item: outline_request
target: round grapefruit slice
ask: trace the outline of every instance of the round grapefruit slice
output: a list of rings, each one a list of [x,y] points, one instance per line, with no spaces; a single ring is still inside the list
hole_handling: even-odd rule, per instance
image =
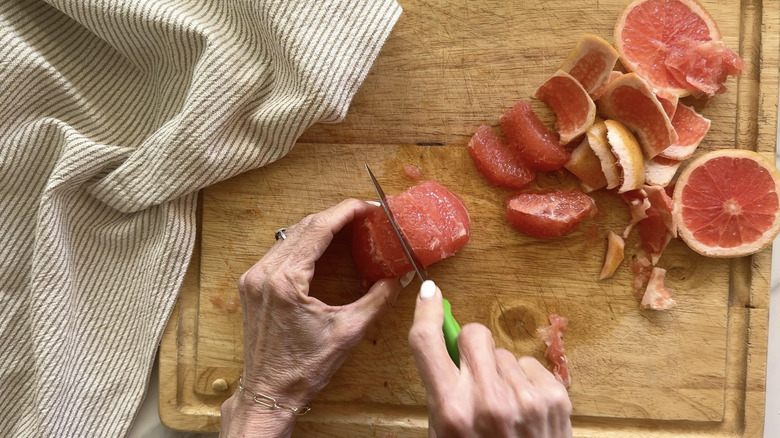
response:
[[[586,90],[573,76],[560,69],[535,91],[533,97],[542,100],[556,113],[556,121],[555,126],[562,144],[566,144],[584,133],[594,123],[596,112],[596,106]]]
[[[678,136],[678,140],[671,146],[659,153],[659,155],[665,158],[681,161],[691,157],[710,128],[711,121],[695,112],[695,110],[682,104],[678,104],[672,120],[672,124]]]
[[[569,74],[577,80],[594,100],[600,97],[609,81],[611,73],[619,56],[617,52],[607,41],[593,34],[585,34],[580,39],[559,69]]]
[[[620,76],[611,82],[599,102],[599,108],[605,117],[620,121],[633,131],[640,141],[644,154],[647,158],[651,158],[676,142],[677,135],[666,112],[648,83],[635,73],[629,73]]]
[[[613,120],[606,120],[605,123],[607,130],[607,138],[612,152],[616,159],[619,169],[621,184],[618,189],[618,193],[623,193],[627,191],[640,189],[644,186],[645,180],[645,171],[644,160],[641,149],[636,139],[626,127],[620,122]]]
[[[643,75],[653,87],[681,97],[704,91],[711,95],[719,90],[728,75],[739,75],[745,66],[743,61],[733,52],[722,45],[720,31],[711,16],[697,0],[635,0],[627,6],[619,18],[615,28],[615,46],[625,68]],[[709,41],[717,41],[714,45]]]
[[[711,257],[739,257],[755,253],[767,247],[780,231],[780,174],[771,161],[756,152],[735,149],[708,152],[690,163],[683,171],[677,181],[673,198],[677,207],[674,212],[677,221],[679,234],[689,247],[700,254]]]

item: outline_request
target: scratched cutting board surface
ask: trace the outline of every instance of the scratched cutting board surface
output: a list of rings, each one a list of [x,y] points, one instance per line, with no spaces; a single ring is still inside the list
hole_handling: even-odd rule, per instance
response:
[[[464,146],[479,123],[497,124],[498,116],[517,100],[527,98],[558,67],[582,33],[591,32],[612,40],[612,28],[626,1],[606,1],[587,7],[585,2],[438,2],[401,2],[405,11],[341,125],[317,125],[305,133],[293,151],[276,163],[210,187],[202,193],[200,238],[179,302],[163,339],[161,358],[161,417],[172,427],[191,430],[217,430],[220,403],[233,392],[242,367],[241,313],[237,307],[236,279],[270,248],[275,230],[347,198],[374,199],[363,164],[368,162],[388,193],[398,193],[415,183],[402,174],[405,163],[420,166],[426,179],[435,179],[461,196],[472,217],[471,242],[456,256],[428,268],[450,302],[460,323],[479,322],[491,328],[498,346],[543,360],[544,345],[536,331],[555,312],[571,320],[565,339],[574,384],[570,387],[577,436],[676,436],[685,435],[754,436],[762,430],[770,251],[736,260],[702,258],[675,239],[660,260],[679,306],[668,312],[641,311],[632,290],[631,260],[638,250],[635,236],[627,241],[626,259],[613,279],[598,281],[608,230],[622,231],[628,221],[628,211],[615,196],[601,191],[593,194],[600,212],[567,236],[552,240],[533,239],[511,229],[504,221],[503,201],[509,192],[489,186],[474,169]],[[388,314],[370,330],[315,402],[315,411],[299,420],[298,436],[363,436],[370,432],[422,437],[425,424],[425,393],[406,342],[418,283],[414,282],[404,291]],[[776,115],[778,31],[778,2],[705,2],[728,46],[738,50],[751,70],[744,78],[727,82],[728,89],[701,111],[713,124],[699,152],[725,147],[743,147],[774,155]],[[357,299],[366,289],[349,258],[349,232],[341,233],[318,265],[312,294],[333,305]],[[570,187],[576,181],[562,173],[540,175],[537,183],[543,187]],[[551,125],[554,119],[541,103],[533,102],[545,122]],[[213,383],[221,378],[229,384],[226,391]]]

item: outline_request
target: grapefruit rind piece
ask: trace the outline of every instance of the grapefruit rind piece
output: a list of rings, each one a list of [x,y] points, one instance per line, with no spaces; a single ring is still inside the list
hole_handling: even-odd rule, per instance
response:
[[[630,190],[636,190],[642,188],[645,182],[645,171],[643,154],[639,145],[636,139],[630,131],[620,122],[613,120],[606,120],[605,124],[607,128],[607,137],[611,150],[615,157],[619,169],[621,184],[618,189],[618,193],[623,193]]]
[[[756,253],[769,246],[780,231],[780,173],[771,161],[760,154],[749,150],[727,149],[706,153],[689,164],[681,173],[676,184],[673,198],[676,205],[675,213],[679,235],[690,248],[704,256],[720,258],[740,257]]]
[[[673,179],[682,163],[682,161],[669,159],[659,156],[657,156],[652,159],[645,161],[645,180],[647,185],[655,185],[665,187],[669,185]]]
[[[584,133],[594,122],[596,114],[596,107],[593,101],[581,84],[573,76],[559,69],[555,74],[551,77],[534,92],[533,97],[541,100],[547,104],[556,114],[555,126],[562,144],[567,144]]]
[[[608,184],[601,166],[601,161],[595,154],[589,145],[589,140],[585,137],[580,144],[572,151],[569,161],[563,166],[580,179],[583,190],[587,193],[604,187]]]
[[[678,136],[677,142],[659,153],[659,156],[669,159],[681,161],[689,158],[693,156],[702,139],[704,138],[711,125],[711,121],[695,112],[695,110],[683,104],[678,104],[672,120],[672,124]]]
[[[624,258],[625,240],[619,235],[610,230],[607,239],[607,249],[603,266],[599,276],[599,280],[603,280],[612,277]]]
[[[601,163],[601,169],[607,181],[606,189],[612,189],[620,185],[620,175],[616,159],[611,150],[607,137],[607,130],[605,122],[601,121],[596,123],[588,130],[587,135],[588,144]]]
[[[617,51],[604,39],[592,34],[586,34],[581,37],[559,69],[569,74],[577,80],[594,100],[598,99],[605,89],[619,55]]]
[[[676,142],[677,135],[666,112],[647,82],[635,73],[628,73],[617,78],[610,83],[601,99],[599,99],[599,108],[606,118],[620,121],[635,133],[642,147],[644,154],[649,160]]]

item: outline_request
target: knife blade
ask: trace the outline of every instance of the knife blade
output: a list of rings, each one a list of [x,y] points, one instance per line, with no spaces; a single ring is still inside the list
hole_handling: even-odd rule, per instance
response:
[[[387,203],[386,195],[368,165],[364,164],[368,173],[374,188],[379,198],[380,204],[397,236],[404,251],[404,252],[421,282],[428,280],[428,276],[421,263],[414,253],[409,242],[398,225]],[[454,364],[459,368],[459,351],[457,343],[457,338],[460,332],[460,327],[451,312],[451,304],[447,299],[443,299],[443,308],[444,318],[442,328],[445,340],[445,345],[449,355]]]

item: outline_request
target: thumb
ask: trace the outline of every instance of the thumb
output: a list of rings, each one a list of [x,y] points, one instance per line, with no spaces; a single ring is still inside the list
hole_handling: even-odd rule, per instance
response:
[[[351,314],[353,323],[357,323],[360,327],[361,332],[364,331],[381,316],[389,310],[395,302],[399,293],[403,289],[399,279],[382,279],[373,284],[367,293],[356,301],[346,306]]]

